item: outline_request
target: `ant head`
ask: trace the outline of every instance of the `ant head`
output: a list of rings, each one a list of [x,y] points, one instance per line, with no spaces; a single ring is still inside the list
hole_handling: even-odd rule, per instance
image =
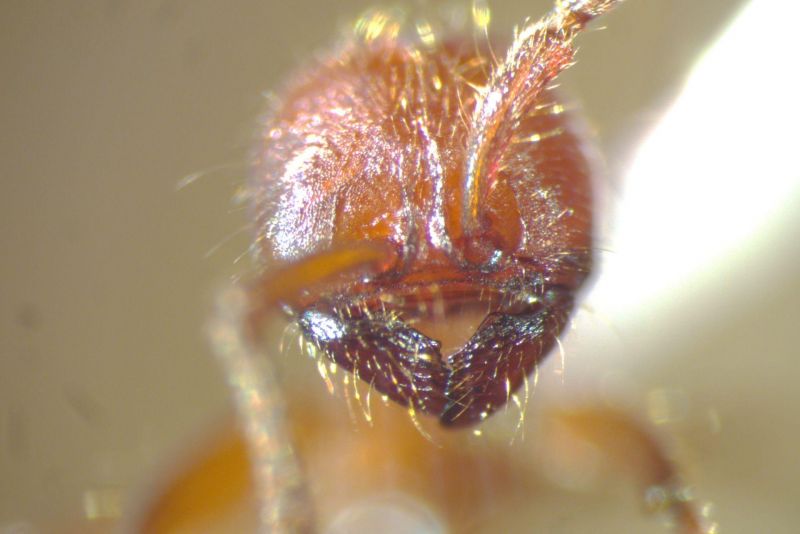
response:
[[[360,37],[334,56],[301,73],[278,100],[257,149],[252,194],[261,247],[267,257],[288,264],[373,242],[392,251],[380,271],[361,277],[352,269],[339,279],[308,291],[293,311],[305,338],[322,354],[400,404],[437,416],[443,425],[474,425],[504,404],[553,345],[566,324],[576,292],[586,278],[591,261],[592,218],[589,170],[579,137],[548,84],[572,60],[574,35],[583,25],[613,2],[559,2],[549,16],[520,30],[502,63],[481,52],[470,38],[404,40],[397,26],[378,16],[361,29]],[[468,329],[472,336],[452,344],[453,325],[465,317],[477,319]]]
[[[588,167],[565,110],[543,83],[535,93],[523,90],[528,79],[523,67],[511,74],[509,64],[496,65],[468,39],[444,41],[424,48],[392,36],[347,46],[339,55],[301,73],[279,100],[268,121],[255,157],[255,177],[252,188],[262,250],[269,259],[290,263],[317,252],[361,242],[378,242],[396,249],[397,260],[392,268],[394,277],[436,270],[446,278],[476,277],[525,263],[557,270],[559,258],[576,253],[589,253],[591,233],[591,196]]]

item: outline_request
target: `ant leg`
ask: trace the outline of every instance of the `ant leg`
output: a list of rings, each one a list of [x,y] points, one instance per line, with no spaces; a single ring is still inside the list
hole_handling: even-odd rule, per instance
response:
[[[244,433],[249,443],[262,529],[271,533],[296,532],[313,532],[310,499],[294,455],[284,419],[284,403],[269,360],[258,351],[258,329],[268,313],[280,303],[294,300],[305,288],[326,282],[338,276],[362,270],[376,272],[392,258],[384,247],[366,245],[321,253],[265,276],[260,282],[249,288],[235,286],[227,290],[219,297],[209,330],[214,349],[226,369],[229,382],[233,387]]]
[[[645,506],[652,512],[665,512],[671,515],[676,530],[684,534],[706,534],[714,531],[714,525],[696,511],[687,488],[681,481],[674,463],[670,460],[657,439],[643,424],[632,417],[616,409],[598,405],[554,410],[548,416],[550,427],[546,432],[548,437],[554,440],[554,455],[562,451],[575,449],[566,445],[569,440],[578,440],[590,444],[619,469],[633,474],[642,488]]]
[[[162,472],[157,478],[153,492],[148,492],[146,500],[135,507],[130,518],[124,518],[120,532],[127,533],[165,534],[179,532],[200,532],[210,524],[223,524],[236,516],[243,503],[249,503],[253,490],[253,480],[247,446],[231,415],[225,417],[224,423],[202,438],[200,447],[194,442],[188,454],[184,451],[165,465],[166,478]]]

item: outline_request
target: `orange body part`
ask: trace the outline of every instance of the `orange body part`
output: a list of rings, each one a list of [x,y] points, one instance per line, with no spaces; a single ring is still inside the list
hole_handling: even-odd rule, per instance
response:
[[[465,445],[462,434],[435,428],[432,433],[440,448],[398,416],[397,406],[389,404],[367,432],[337,433],[347,422],[327,412],[306,388],[279,390],[272,376],[260,386],[252,379],[256,333],[267,312],[281,302],[289,307],[306,341],[322,359],[321,369],[336,363],[397,404],[435,416],[443,426],[475,424],[506,404],[559,336],[591,267],[592,227],[590,172],[578,135],[547,85],[572,61],[574,35],[588,22],[614,5],[618,0],[559,0],[549,16],[520,30],[503,63],[496,64],[470,40],[402,39],[399,25],[381,13],[358,21],[358,39],[290,84],[265,125],[256,156],[250,196],[258,230],[257,243],[265,260],[281,264],[250,289],[241,322],[238,306],[224,307],[216,347],[237,383],[239,407],[249,440],[252,478],[244,474],[249,464],[239,435],[224,440],[166,491],[146,523],[148,532],[204,529],[193,511],[209,505],[223,516],[236,502],[205,490],[222,481],[241,496],[252,491],[259,502],[260,526],[271,532],[311,531],[314,521],[297,518],[314,515],[325,526],[354,500],[381,490],[415,495],[457,531],[473,529],[484,519],[495,531],[503,510],[526,510],[530,495],[517,489],[533,490],[532,455],[497,447],[480,450]],[[672,464],[651,434],[630,418],[607,408],[555,412],[553,419],[565,432],[553,431],[552,454],[570,463],[579,440],[635,474],[645,488],[658,490],[658,509],[671,512],[679,529],[694,534],[704,531],[698,516],[684,497]],[[461,344],[445,339],[457,321],[478,316],[476,333]],[[295,462],[294,450],[303,466],[286,477],[285,465]],[[306,501],[297,502],[292,484],[303,486]]]
[[[497,532],[498,516],[503,517],[504,510],[527,509],[546,506],[548,492],[558,495],[559,491],[543,478],[537,466],[554,463],[567,470],[586,470],[588,461],[593,470],[615,473],[613,477],[596,481],[597,486],[620,483],[623,473],[633,478],[639,491],[663,496],[659,502],[647,502],[650,511],[672,515],[677,531],[686,534],[706,533],[703,519],[682,495],[683,488],[674,466],[649,428],[619,411],[596,405],[546,412],[545,446],[510,447],[489,442],[465,444],[457,432],[436,431],[438,445],[425,438],[396,410],[386,407],[371,428],[361,424],[342,434],[341,426],[348,423],[326,413],[299,391],[290,400],[292,423],[290,432],[315,495],[314,512],[321,525],[328,525],[348,506],[376,495],[411,495],[434,511],[450,531]],[[155,501],[135,531],[151,534],[174,534],[196,532],[247,532],[256,531],[255,494],[245,442],[230,426],[195,453],[188,470],[175,477]],[[513,526],[513,512],[505,521]],[[534,458],[533,450],[543,457]]]
[[[573,12],[562,6],[528,30],[528,37],[512,46],[505,63],[493,65],[490,53],[467,38],[440,41],[403,39],[398,24],[378,15],[360,20],[361,35],[333,57],[304,72],[288,87],[267,122],[256,155],[251,197],[258,230],[257,241],[266,261],[291,265],[316,254],[373,244],[387,250],[382,270],[373,276],[348,276],[304,291],[293,303],[293,314],[314,350],[402,405],[437,417],[444,426],[476,424],[505,404],[552,347],[568,321],[576,293],[589,274],[592,261],[592,201],[589,166],[571,121],[547,86],[571,60],[573,35],[596,13]],[[473,337],[456,341],[443,338],[441,328],[465,316],[477,318]],[[598,12],[612,2],[588,2]]]

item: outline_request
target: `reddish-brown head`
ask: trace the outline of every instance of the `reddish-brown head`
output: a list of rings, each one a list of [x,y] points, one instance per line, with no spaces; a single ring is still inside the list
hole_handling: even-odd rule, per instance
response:
[[[443,424],[469,424],[479,421],[504,404],[555,342],[573,308],[573,296],[587,277],[591,263],[592,215],[589,169],[581,145],[563,108],[546,86],[572,59],[572,38],[585,22],[609,6],[610,1],[561,3],[547,18],[522,30],[502,64],[496,65],[469,38],[402,40],[391,21],[366,18],[359,23],[363,34],[335,56],[304,72],[288,87],[266,124],[256,155],[252,199],[258,222],[258,239],[265,258],[287,264],[318,252],[370,241],[386,245],[394,252],[385,272],[366,280],[346,281],[316,292],[296,311],[305,337],[325,356],[352,372],[394,400],[438,417]],[[477,312],[483,320],[471,339],[454,347],[434,332],[443,331],[459,315]]]

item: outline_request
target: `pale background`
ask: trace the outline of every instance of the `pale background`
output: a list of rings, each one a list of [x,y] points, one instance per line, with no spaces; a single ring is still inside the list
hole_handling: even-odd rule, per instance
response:
[[[126,503],[161,463],[228,410],[228,390],[204,339],[203,327],[214,290],[249,264],[232,265],[247,245],[247,231],[225,241],[246,223],[231,199],[246,173],[245,156],[264,102],[262,95],[306,57],[330,43],[337,29],[371,3],[298,0],[293,2],[129,1],[54,2],[5,0],[0,18],[0,407],[0,529],[22,521],[45,529],[83,515],[85,492],[108,492]],[[764,286],[760,296],[679,340],[679,353],[644,379],[688,392],[703,409],[712,408],[723,418],[723,433],[703,446],[711,449],[705,476],[726,532],[789,532],[800,517],[797,393],[800,277],[765,281],[754,276],[734,283]],[[695,60],[743,4],[733,0],[631,0],[604,22],[611,29],[582,37],[580,63],[564,80],[568,93],[581,102],[608,160],[611,175],[620,172],[634,145],[678,88]],[[547,2],[496,2],[494,27],[501,33],[528,16],[539,16]],[[759,85],[758,72],[742,76],[758,99],[769,99],[770,89]],[[207,175],[176,193],[176,185],[185,175],[207,171]],[[795,263],[796,243],[770,252]],[[748,514],[748,495],[759,494],[760,507]]]

